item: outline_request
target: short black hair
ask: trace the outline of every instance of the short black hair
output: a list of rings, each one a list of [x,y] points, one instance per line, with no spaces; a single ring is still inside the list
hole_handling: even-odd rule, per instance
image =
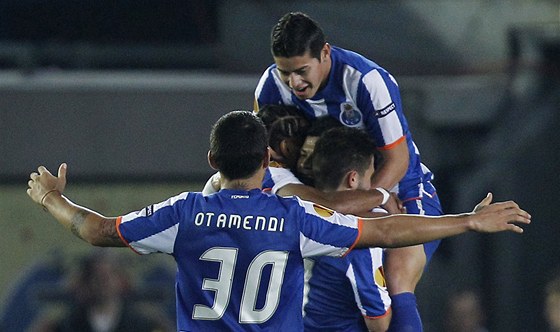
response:
[[[231,180],[242,179],[248,178],[256,172],[261,165],[267,152],[268,146],[266,131],[264,124],[252,111],[242,110],[234,110],[222,116],[213,126],[210,137],[210,154],[220,173],[225,177]]]
[[[345,126],[326,130],[316,142],[312,161],[315,186],[321,190],[335,190],[340,184],[346,174],[354,169],[360,173],[365,172],[370,165],[374,156],[376,148],[374,142],[366,132],[360,129]]]
[[[320,136],[326,131],[333,128],[341,127],[343,126],[338,120],[334,118],[329,115],[323,115],[318,117],[313,121],[309,130],[307,133],[308,136]]]
[[[311,56],[320,60],[321,51],[326,42],[326,38],[322,29],[317,22],[302,12],[291,12],[284,15],[273,28],[271,34],[271,52],[274,57],[283,57],[287,58],[304,55],[308,50]]]

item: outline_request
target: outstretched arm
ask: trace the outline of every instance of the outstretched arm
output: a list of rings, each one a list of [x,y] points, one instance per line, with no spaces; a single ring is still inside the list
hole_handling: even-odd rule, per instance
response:
[[[32,200],[41,205],[46,210],[65,227],[70,230],[73,234],[92,245],[101,246],[122,247],[127,245],[120,238],[117,232],[116,225],[116,218],[109,218],[89,209],[75,204],[62,195],[66,185],[66,177],[67,165],[64,163],[59,166],[57,177],[51,174],[44,166],[40,166],[37,172],[31,173],[27,191]]]
[[[527,212],[523,210],[513,201],[502,202],[490,204],[493,196],[489,193],[486,198],[476,206],[473,212],[454,215],[431,216],[409,215],[395,215],[377,218],[365,219],[360,238],[357,243],[357,247],[399,247],[413,245],[453,236],[472,231],[484,233],[491,233],[505,231],[510,231],[522,234],[523,229],[515,224],[529,224],[531,217]]]

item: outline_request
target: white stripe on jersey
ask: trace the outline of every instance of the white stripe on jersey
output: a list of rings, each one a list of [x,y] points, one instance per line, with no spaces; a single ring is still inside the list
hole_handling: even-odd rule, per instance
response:
[[[345,63],[342,77],[343,83],[342,85],[344,92],[346,98],[351,98],[351,102],[356,106],[357,102],[355,99],[358,94],[358,88],[360,80],[361,74],[358,70],[351,66]]]
[[[359,218],[355,216],[338,213],[320,205],[312,202],[300,200],[298,196],[293,196],[296,197],[300,205],[305,208],[305,213],[316,216],[324,221],[334,224],[340,225],[351,228],[357,229],[358,225],[357,221]],[[349,249],[349,247],[337,247],[317,242],[311,239],[306,237],[300,232],[300,250],[302,254],[302,257],[310,257],[322,255],[335,257],[344,256]],[[322,209],[326,213],[321,214],[317,211]],[[323,214],[330,214],[331,211],[333,215],[327,216]]]
[[[381,110],[393,103],[393,101],[385,83],[378,71],[379,70],[372,70],[363,77],[363,82],[369,93],[372,104],[375,110]],[[396,111],[392,111],[388,114],[378,119],[385,144],[386,145],[392,144],[403,136],[404,136],[404,132]]]
[[[278,190],[289,184],[303,184],[289,169],[278,167],[269,167],[269,171],[271,175],[272,180],[274,184],[271,190],[272,194],[276,194]]]
[[[278,87],[282,87],[279,90],[284,105],[289,105],[293,104],[291,100],[291,89],[284,82],[280,77],[278,70],[276,68],[271,70],[275,83]]]
[[[147,254],[155,252],[161,252],[169,254],[173,253],[175,242],[178,232],[179,224],[175,224],[175,225],[163,231],[141,240],[136,242],[128,243],[132,248],[139,253],[143,254]],[[157,250],[152,249],[157,247]]]
[[[349,248],[340,248],[333,246],[317,242],[311,239],[306,237],[300,232],[300,250],[303,258],[308,258],[318,256],[324,256],[341,257],[345,255]]]
[[[178,231],[178,224],[175,225],[141,240],[130,242],[129,245],[136,251],[141,254],[147,254],[155,252],[159,252],[172,253],[173,251],[175,241]],[[183,192],[162,202],[152,205],[150,213],[152,214],[156,212],[160,209],[175,204],[177,201],[186,199],[189,193],[187,192]],[[124,224],[139,217],[146,217],[147,215],[148,207],[137,211],[129,213],[121,217],[121,224]]]

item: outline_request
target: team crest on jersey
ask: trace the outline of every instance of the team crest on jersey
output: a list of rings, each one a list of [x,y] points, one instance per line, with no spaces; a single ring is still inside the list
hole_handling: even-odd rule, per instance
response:
[[[315,204],[313,204],[313,207],[316,213],[320,216],[326,218],[331,217],[334,213],[334,211],[325,207]]]
[[[345,102],[340,105],[341,112],[339,117],[341,122],[345,125],[350,127],[354,127],[359,126],[362,122],[363,117],[362,113],[349,102]]]

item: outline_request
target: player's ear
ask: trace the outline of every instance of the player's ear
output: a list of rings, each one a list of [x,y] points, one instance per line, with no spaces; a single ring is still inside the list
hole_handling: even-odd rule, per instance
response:
[[[271,151],[270,147],[267,147],[265,155],[263,159],[263,168],[267,168],[269,165],[271,157]]]
[[[216,170],[218,170],[217,165],[214,158],[213,157],[210,150],[207,154],[207,159],[210,166],[212,168]]]
[[[358,174],[357,171],[353,170],[354,171],[350,171],[346,174],[345,179],[347,188],[352,189],[357,189],[359,184]]]
[[[329,43],[325,43],[321,52],[321,61],[323,61],[330,57],[331,49],[331,47]]]

